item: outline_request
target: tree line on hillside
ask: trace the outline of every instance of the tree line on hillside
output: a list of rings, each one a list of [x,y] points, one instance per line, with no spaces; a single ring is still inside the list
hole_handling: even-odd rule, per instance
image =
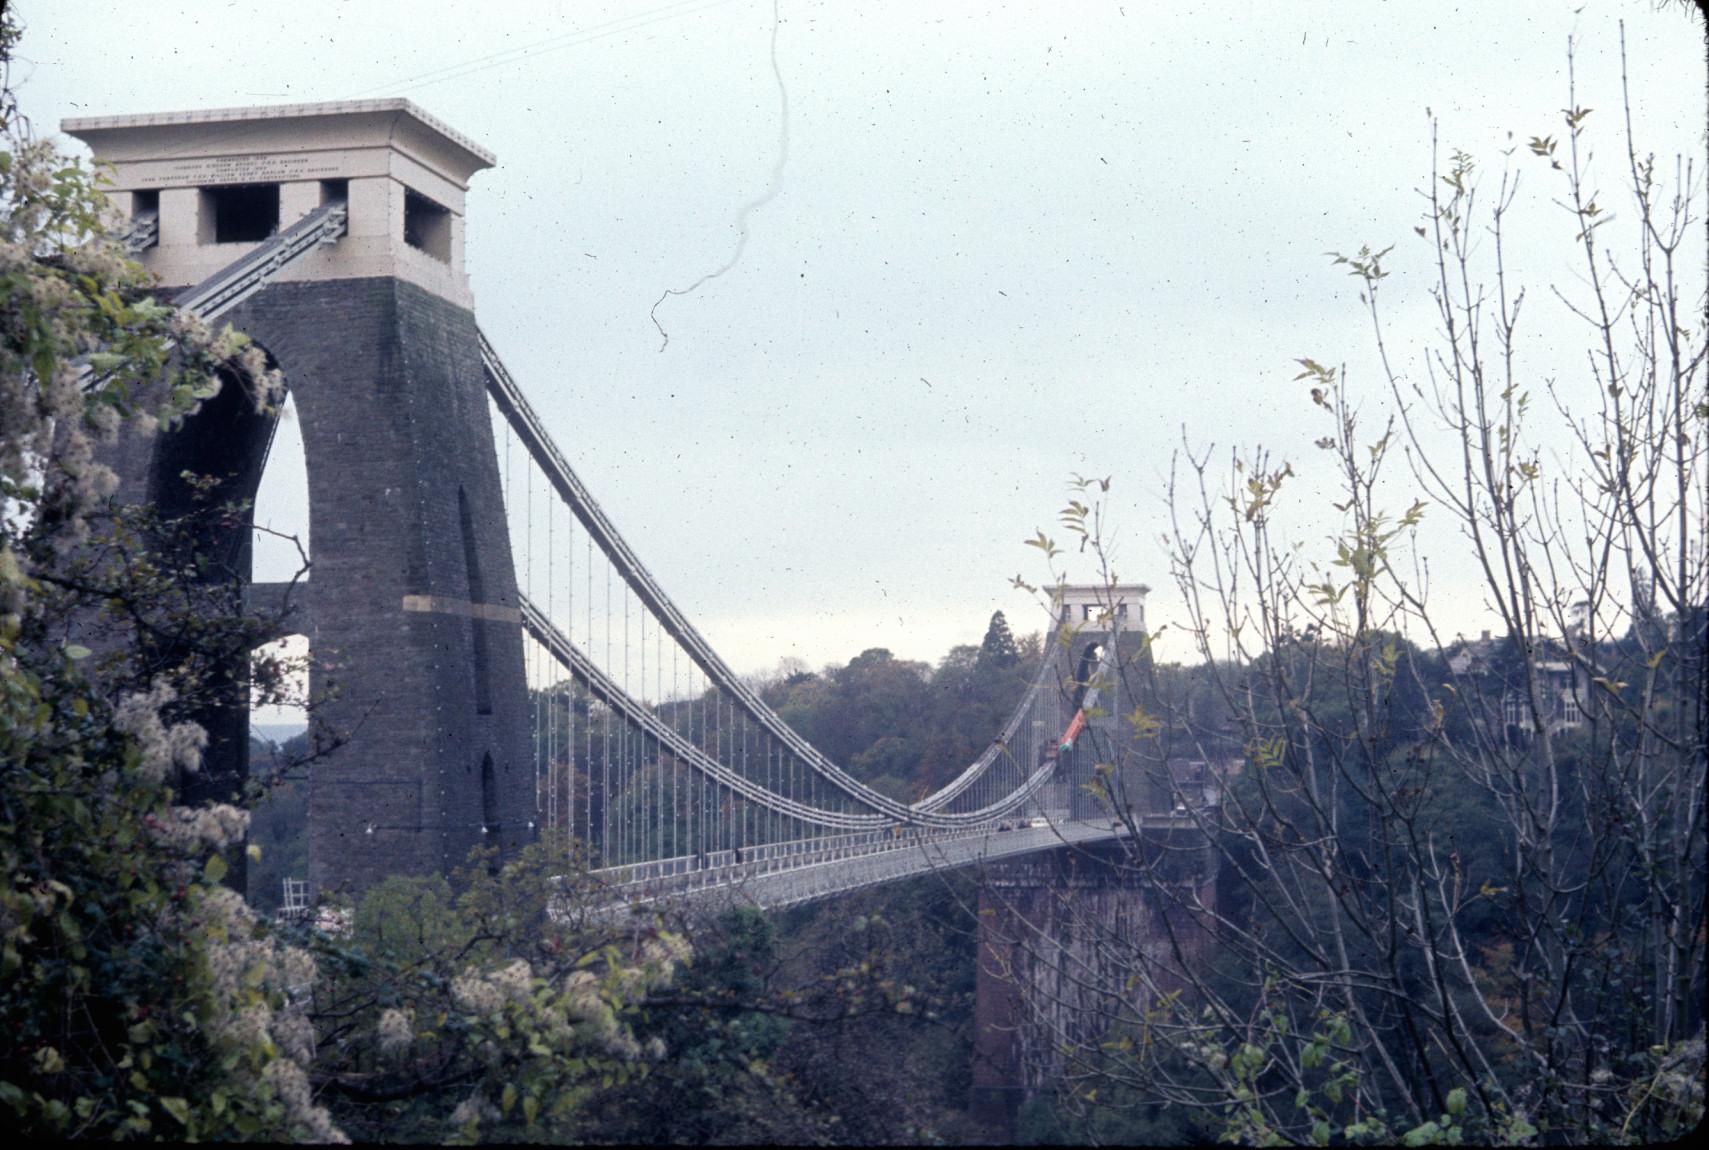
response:
[[[995,739],[1036,673],[1045,650],[1037,632],[1017,642],[1002,611],[993,614],[981,645],[953,646],[934,668],[919,662],[897,659],[884,647],[866,650],[841,667],[828,667],[818,674],[800,672],[766,686],[761,696],[797,731],[862,782],[900,801],[915,802],[951,781]]]

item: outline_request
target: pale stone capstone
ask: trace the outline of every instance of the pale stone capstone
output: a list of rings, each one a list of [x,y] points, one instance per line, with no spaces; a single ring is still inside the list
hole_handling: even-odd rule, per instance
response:
[[[283,230],[331,198],[344,198],[349,210],[348,233],[340,242],[282,269],[278,282],[396,277],[466,309],[474,306],[464,268],[464,198],[471,175],[496,163],[492,153],[402,98],[66,119],[61,129],[88,144],[112,181],[107,194],[124,217],[158,212],[158,240],[138,257],[166,286],[189,286],[224,268],[265,236],[220,243],[215,222],[222,189],[260,189],[269,216],[275,187],[279,209],[270,230]]]

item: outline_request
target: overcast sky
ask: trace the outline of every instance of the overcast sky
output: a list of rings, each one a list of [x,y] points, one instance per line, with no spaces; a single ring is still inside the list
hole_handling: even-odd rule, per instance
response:
[[[1625,20],[1639,135],[1658,155],[1705,154],[1701,18],[1634,2],[1269,4],[780,2],[775,57],[788,97],[783,156],[770,0],[546,4],[367,3],[163,3],[20,0],[22,104],[43,132],[69,116],[404,95],[497,153],[500,163],[471,182],[466,253],[479,319],[566,453],[659,581],[738,670],[760,670],[791,654],[818,666],[875,645],[934,661],[954,642],[977,642],[998,606],[1025,632],[1040,619],[1008,578],[1044,572],[1023,539],[1051,525],[1070,473],[1109,476],[1120,577],[1152,585],[1151,625],[1177,618],[1162,547],[1164,481],[1177,444],[1268,445],[1306,472],[1290,522],[1308,544],[1335,530],[1334,515],[1307,515],[1319,429],[1293,359],[1340,363],[1381,409],[1373,344],[1352,283],[1323,253],[1397,244],[1389,288],[1397,356],[1414,362],[1427,334],[1426,246],[1412,237],[1430,164],[1430,108],[1445,146],[1473,151],[1496,179],[1514,142],[1561,131],[1569,36],[1576,37],[1579,104],[1592,106],[1609,186],[1618,179],[1619,21]],[[1571,229],[1523,147],[1510,160],[1524,175],[1515,263],[1541,311]],[[1451,584],[1453,536],[1425,537],[1452,630],[1482,626],[1475,593]],[[1536,370],[1574,372],[1576,337],[1557,316],[1539,315],[1528,350]],[[666,350],[648,312],[665,288],[682,288],[730,260],[741,208],[776,188],[749,216],[747,246],[730,272],[660,306]]]

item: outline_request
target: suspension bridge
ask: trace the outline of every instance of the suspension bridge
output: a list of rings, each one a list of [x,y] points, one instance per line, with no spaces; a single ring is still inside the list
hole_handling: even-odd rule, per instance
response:
[[[1122,735],[1121,660],[1133,658],[1144,627],[1142,586],[1059,588],[1058,637],[989,746],[937,792],[907,803],[867,786],[800,736],[721,658],[651,574],[576,473],[475,319],[462,261],[464,195],[471,174],[496,162],[488,152],[402,99],[66,121],[110,168],[132,251],[168,285],[179,308],[249,333],[281,369],[301,420],[309,471],[312,572],[307,580],[249,587],[250,602],[276,611],[314,644],[313,689],[348,740],[316,765],[311,785],[311,891],[360,891],[391,872],[449,869],[481,843],[511,850],[547,831],[573,835],[619,900],[734,892],[762,906],[781,906],[920,873],[1113,838],[1122,826],[1092,794],[1097,763]],[[254,499],[278,416],[220,398],[172,433],[119,459],[125,494],[173,509],[189,499],[178,478],[188,471],[219,476],[230,499]],[[209,713],[211,772],[242,779],[247,717]],[[1193,826],[1201,796],[1142,795],[1136,824],[1165,831]],[[247,530],[208,543],[247,581],[252,551]]]

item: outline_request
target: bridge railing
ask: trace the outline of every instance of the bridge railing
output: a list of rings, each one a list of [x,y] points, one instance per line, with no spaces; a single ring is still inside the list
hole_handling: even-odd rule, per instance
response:
[[[645,862],[597,869],[592,873],[616,885],[642,883],[699,872],[715,872],[742,865],[762,872],[772,868],[770,864],[803,865],[810,862],[834,860],[882,850],[908,849],[929,841],[989,832],[985,827],[945,831],[892,827],[881,830],[816,836],[704,852]]]
[[[582,838],[608,874],[625,882],[687,881],[695,874],[741,868],[808,865],[846,853],[892,850],[904,830],[982,834],[1008,819],[1073,806],[1062,797],[1097,790],[1095,753],[1074,748],[1088,714],[1070,726],[1065,711],[1093,707],[1096,687],[1064,682],[1055,652],[1048,652],[1016,707],[985,749],[936,792],[909,803],[867,786],[839,767],[781,719],[754,685],[735,675],[659,586],[557,448],[530,404],[483,334],[480,347],[497,439],[503,443],[501,468],[534,710],[541,823]],[[1115,644],[1107,644],[1095,680],[1107,681]],[[521,443],[521,466],[513,467],[514,443]]]
[[[766,875],[846,862],[895,851],[915,851],[971,838],[984,838],[996,832],[992,826],[929,831],[916,829],[832,835],[709,852],[694,855],[595,870],[594,876],[605,879],[619,899],[640,895],[651,897],[734,885]]]

